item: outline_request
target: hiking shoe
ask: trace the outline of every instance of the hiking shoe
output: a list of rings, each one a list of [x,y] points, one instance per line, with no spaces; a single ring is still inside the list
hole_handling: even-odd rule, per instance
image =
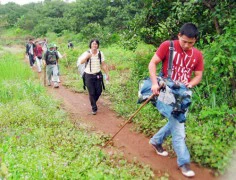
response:
[[[59,88],[58,82],[57,84],[55,81],[54,86],[54,88]]]
[[[149,141],[149,144],[152,145],[152,146],[158,155],[164,156],[168,156],[168,152],[164,150],[161,144],[157,144],[157,145],[151,143],[151,141]]]
[[[51,81],[48,81],[47,85],[50,86],[51,86]]]
[[[97,111],[92,111],[92,115],[96,115]]]
[[[187,177],[191,177],[195,176],[194,170],[193,172],[190,168],[190,164],[185,164],[179,167],[183,175]]]

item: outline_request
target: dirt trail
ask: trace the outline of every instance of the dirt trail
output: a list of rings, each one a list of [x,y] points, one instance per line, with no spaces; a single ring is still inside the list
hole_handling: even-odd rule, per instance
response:
[[[153,149],[148,143],[149,139],[142,134],[135,132],[131,131],[133,124],[129,124],[115,137],[113,146],[108,146],[106,149],[108,152],[113,150],[113,148],[122,152],[123,152],[125,157],[129,160],[137,159],[140,162],[151,166],[156,176],[160,176],[166,172],[169,174],[169,179],[178,180],[183,179],[188,179],[183,176],[177,167],[176,158],[164,157],[158,156]],[[62,100],[65,110],[70,114],[72,119],[76,121],[81,121],[88,123],[94,127],[94,131],[100,131],[106,134],[114,135],[118,131],[125,119],[118,118],[116,113],[108,108],[108,102],[101,97],[98,102],[98,108],[99,110],[96,116],[90,114],[91,110],[90,104],[88,99],[88,95],[73,92],[61,85],[59,89],[54,89],[49,86],[48,91],[55,97]],[[192,163],[191,166],[197,175],[193,179],[205,180],[218,179],[213,176],[210,170],[200,167]]]

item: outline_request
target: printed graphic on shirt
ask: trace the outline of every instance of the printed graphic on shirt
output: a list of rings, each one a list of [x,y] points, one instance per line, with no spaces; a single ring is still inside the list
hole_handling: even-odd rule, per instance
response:
[[[196,60],[192,54],[191,56],[187,56],[189,55],[183,53],[179,53],[175,51],[174,53],[174,57],[172,69],[172,78],[175,82],[176,81],[190,80],[192,72],[196,64]],[[193,55],[193,50],[192,49],[192,53]]]

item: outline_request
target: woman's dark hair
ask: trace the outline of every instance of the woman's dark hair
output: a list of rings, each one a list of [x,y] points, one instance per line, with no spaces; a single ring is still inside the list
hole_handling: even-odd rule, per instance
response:
[[[98,44],[98,49],[99,47],[99,40],[95,39],[92,39],[89,44],[89,48],[91,49],[91,45],[94,41],[95,42]]]
[[[179,34],[184,35],[190,38],[195,38],[197,39],[199,35],[199,32],[195,24],[191,23],[186,23],[181,27],[180,32],[181,33]]]

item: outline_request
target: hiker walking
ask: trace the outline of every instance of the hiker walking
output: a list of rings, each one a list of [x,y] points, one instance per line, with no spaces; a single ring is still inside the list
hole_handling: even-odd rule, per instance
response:
[[[156,66],[160,63],[162,63],[162,77],[165,78],[170,74],[169,80],[173,82],[172,85],[174,84],[172,91],[178,90],[181,87],[186,88],[186,92],[201,82],[204,67],[203,62],[203,57],[201,52],[197,49],[193,47],[198,37],[199,33],[197,28],[194,24],[190,23],[185,23],[181,28],[178,34],[178,40],[173,40],[173,46],[174,50],[173,57],[172,68],[170,68],[170,72],[168,74],[168,61],[170,48],[170,41],[166,41],[161,44],[152,58],[149,64],[149,69],[150,77],[152,84],[151,90],[153,94],[160,94],[158,98],[159,98],[162,92],[158,90],[159,86],[157,82],[156,71]],[[190,169],[190,155],[187,147],[185,143],[185,123],[181,123],[178,115],[182,113],[182,110],[179,111],[174,108],[174,110],[166,116],[168,120],[167,124],[163,127],[151,138],[149,142],[155,150],[157,154],[163,156],[167,156],[168,152],[163,149],[162,145],[167,136],[172,135],[172,142],[174,150],[177,155],[177,164],[183,175],[190,177],[195,176],[194,171]],[[160,103],[159,106],[163,109],[164,114],[168,114],[168,109],[163,108],[165,106]],[[166,98],[169,98],[167,92],[166,94]],[[194,72],[194,76],[192,76],[192,72]],[[186,115],[186,111],[185,113],[181,115]],[[166,82],[170,84],[168,80]],[[176,103],[178,101],[176,98]],[[179,102],[180,104],[184,102]]]
[[[54,44],[49,44],[48,47],[49,48],[44,55],[43,61],[46,66],[47,82],[48,86],[51,86],[51,80],[53,83],[54,88],[58,88],[59,87],[58,82],[58,70],[57,63],[59,58],[57,53],[54,48]]]
[[[58,47],[55,43],[54,45],[55,51],[57,52],[59,60],[57,61],[58,73],[58,77],[57,82],[60,83],[60,74],[59,61],[60,60],[67,55],[65,54],[63,54],[63,55],[59,52]]]
[[[68,41],[68,46],[67,44],[68,48],[69,50],[71,48],[72,50],[74,46],[72,42],[70,41]]]
[[[104,90],[103,76],[101,70],[102,68],[106,75],[106,80],[109,80],[108,70],[107,66],[104,61],[105,61],[105,58],[103,52],[102,52],[98,49],[99,47],[99,41],[96,39],[92,39],[89,44],[89,46],[90,50],[85,52],[78,58],[78,62],[76,63],[84,64],[85,62],[85,67],[83,77],[84,82],[86,87],[87,87],[89,94],[89,98],[92,108],[92,115],[96,115],[98,109],[97,104],[96,104],[102,92],[102,87]]]
[[[34,49],[34,58],[35,58],[38,70],[39,74],[41,72],[42,68],[42,62],[43,50],[41,45],[37,40],[35,43],[36,47]]]
[[[48,47],[48,42],[46,38],[45,37],[42,43],[42,48],[44,53],[47,51]]]
[[[34,64],[35,60],[34,62],[34,51],[35,45],[32,38],[31,37],[26,45],[26,55],[28,55],[30,66],[32,68]]]

